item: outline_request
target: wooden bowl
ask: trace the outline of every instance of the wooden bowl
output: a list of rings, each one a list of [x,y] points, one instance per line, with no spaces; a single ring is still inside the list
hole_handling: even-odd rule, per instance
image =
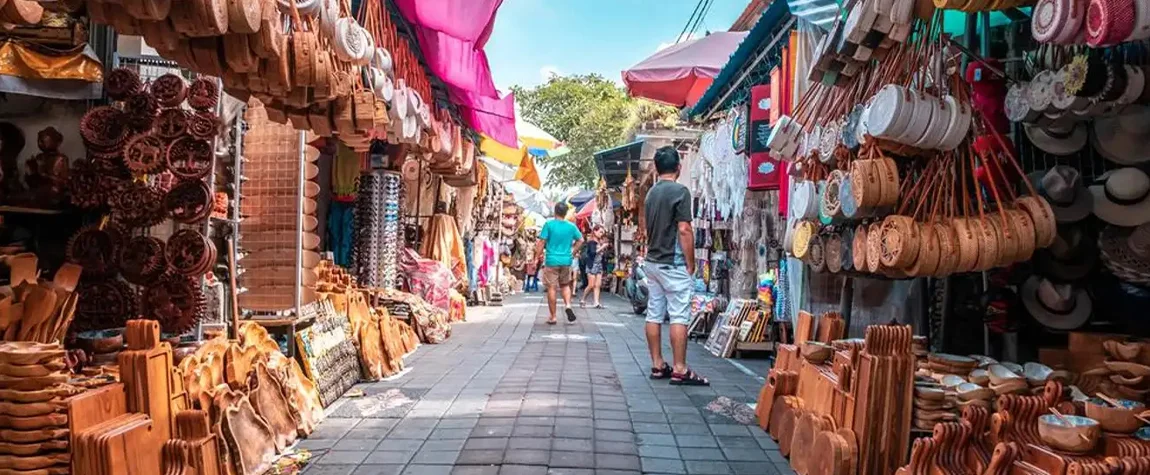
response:
[[[989,400],[997,396],[994,390],[972,383],[964,383],[955,387],[955,390],[959,399],[964,401],[977,400]]]
[[[110,353],[119,351],[124,347],[123,334],[124,328],[100,330],[81,332],[76,335],[76,343],[78,347],[93,355]]]
[[[996,364],[988,367],[987,370],[988,376],[992,385],[1001,385],[1024,379],[1021,375],[1009,369],[1005,366],[1001,364]]]
[[[1023,375],[1032,386],[1044,385],[1054,371],[1049,367],[1040,363],[1028,362],[1022,367],[1024,368]]]
[[[916,385],[914,390],[915,396],[924,400],[941,401],[945,399],[945,391],[940,388],[935,387],[919,386]]]
[[[1099,398],[1091,398],[1084,403],[1086,416],[1098,421],[1103,431],[1112,433],[1129,434],[1138,430],[1143,424],[1137,417],[1146,407],[1144,403],[1123,399],[1116,400],[1123,407],[1115,407]]]
[[[820,342],[805,342],[801,351],[802,356],[808,361],[814,364],[820,364],[826,361],[833,353],[833,347]]]
[[[983,369],[976,369],[971,371],[968,377],[969,381],[976,384],[982,385],[986,385],[990,383],[989,375],[987,371]]]
[[[960,376],[947,374],[949,375],[943,375],[939,378],[939,382],[944,388],[949,389],[953,389],[963,384],[967,383],[966,379]]]
[[[1056,449],[1069,452],[1080,453],[1088,452],[1095,447],[1101,435],[1101,426],[1097,420],[1086,417],[1069,415],[1064,416],[1069,425],[1064,422],[1061,418],[1054,414],[1046,414],[1039,417],[1038,424],[1039,435],[1045,443]]]

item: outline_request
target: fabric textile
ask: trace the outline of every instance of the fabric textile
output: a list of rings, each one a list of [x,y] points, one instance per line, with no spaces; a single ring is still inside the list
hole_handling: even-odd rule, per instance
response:
[[[334,201],[330,205],[327,220],[327,235],[329,248],[332,252],[334,262],[341,267],[350,267],[352,245],[354,229],[354,204]]]
[[[649,296],[646,317],[646,322],[660,324],[669,319],[671,324],[688,325],[690,321],[690,303],[693,287],[693,280],[684,266],[678,265],[662,264],[647,262],[644,267],[648,283]]]
[[[573,278],[572,270],[570,266],[547,266],[543,268],[542,279],[546,288],[556,288],[560,286],[568,286],[572,284]]]
[[[571,266],[573,260],[572,253],[572,247],[575,242],[582,239],[583,235],[575,225],[565,220],[553,219],[545,223],[538,238],[545,242],[545,266]]]
[[[659,180],[649,191],[645,200],[644,208],[648,245],[647,261],[655,263],[685,265],[685,258],[679,242],[678,223],[692,221],[692,201],[690,191],[684,185],[668,180]]]

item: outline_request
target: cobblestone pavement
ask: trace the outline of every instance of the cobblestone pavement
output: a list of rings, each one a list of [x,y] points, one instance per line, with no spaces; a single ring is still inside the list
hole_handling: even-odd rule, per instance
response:
[[[768,475],[793,473],[773,442],[762,430],[706,409],[720,395],[742,403],[753,403],[762,384],[762,370],[751,371],[705,353],[701,344],[691,343],[688,359],[693,368],[710,378],[712,387],[681,387],[647,379],[650,365],[644,340],[642,318],[633,315],[622,299],[604,295],[606,309],[577,309],[577,323],[546,326],[546,306],[540,294],[510,296],[502,307],[469,308],[469,322],[454,325],[452,337],[442,345],[423,345],[407,360],[409,371],[390,380],[359,385],[366,396],[340,399],[328,409],[329,417],[300,447],[313,451],[314,458],[305,475],[631,475],[654,473],[700,475]]]

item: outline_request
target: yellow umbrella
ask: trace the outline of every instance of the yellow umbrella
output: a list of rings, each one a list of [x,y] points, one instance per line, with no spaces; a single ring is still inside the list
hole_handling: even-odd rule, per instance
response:
[[[517,119],[516,126],[519,139],[519,147],[515,148],[504,145],[484,135],[480,143],[480,149],[482,153],[501,162],[516,166],[520,165],[528,155],[546,155],[552,157],[557,157],[570,151],[563,143],[537,126],[521,119]]]

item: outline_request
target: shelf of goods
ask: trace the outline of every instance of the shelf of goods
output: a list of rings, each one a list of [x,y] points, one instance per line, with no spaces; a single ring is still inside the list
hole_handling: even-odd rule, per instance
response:
[[[105,75],[105,90],[112,103],[90,109],[80,120],[80,133],[89,157],[75,163],[69,178],[72,204],[84,210],[105,213],[103,221],[83,228],[70,238],[66,250],[67,260],[83,268],[73,331],[121,329],[128,319],[144,313],[159,321],[164,335],[180,335],[195,329],[207,312],[201,277],[213,269],[217,259],[216,245],[205,234],[216,196],[209,181],[215,168],[217,139],[223,125],[217,114],[219,94],[217,81],[201,77],[189,83],[175,74],[165,74],[145,84],[133,69],[117,68]]]
[[[325,408],[340,397],[358,381],[361,373],[358,354],[352,338],[351,324],[346,314],[339,314],[335,310],[331,300],[324,300],[304,306],[305,314],[314,314],[315,322],[311,327],[301,330],[294,335],[299,346],[305,374],[316,383],[320,399]]]
[[[1035,250],[1049,246],[1057,236],[1053,209],[1028,180],[1023,180],[1024,196],[1012,186],[1024,174],[1009,139],[1003,136],[998,119],[972,99],[978,93],[963,75],[961,66],[942,30],[942,15],[935,13],[916,15],[915,2],[856,1],[845,20],[837,21],[815,50],[810,79],[814,82],[790,116],[781,117],[771,132],[768,147],[773,155],[789,162],[796,183],[790,197],[788,227],[783,247],[816,271],[899,278],[946,275],[995,268],[1030,259]],[[929,83],[915,79],[928,76],[937,78]]]
[[[367,287],[398,288],[398,273],[397,264],[401,245],[399,231],[404,187],[401,175],[391,172],[365,172],[360,175],[355,205],[356,209],[351,261],[351,268],[361,284]]]

